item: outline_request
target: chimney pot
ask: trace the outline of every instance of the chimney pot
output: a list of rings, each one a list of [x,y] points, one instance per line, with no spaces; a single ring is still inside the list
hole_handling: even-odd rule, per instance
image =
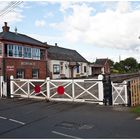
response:
[[[7,22],[4,22],[4,26],[2,28],[4,33],[5,32],[9,32],[10,27],[7,26]]]

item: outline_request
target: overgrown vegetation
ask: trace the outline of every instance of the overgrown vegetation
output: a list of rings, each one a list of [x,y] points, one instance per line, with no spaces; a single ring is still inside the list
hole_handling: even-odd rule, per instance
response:
[[[136,113],[138,115],[140,115],[140,104],[139,106],[133,107],[131,108],[131,112]]]

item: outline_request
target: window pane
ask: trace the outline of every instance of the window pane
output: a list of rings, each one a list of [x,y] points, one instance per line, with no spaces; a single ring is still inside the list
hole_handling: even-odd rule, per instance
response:
[[[56,74],[60,74],[60,65],[53,65],[53,73]]]
[[[32,72],[32,78],[38,78],[39,73],[38,75],[39,72],[38,69],[33,69]]]
[[[18,71],[17,69],[16,77],[19,78],[24,78],[24,70],[19,69]]]
[[[27,58],[31,58],[31,48],[28,47],[24,47],[24,57]]]

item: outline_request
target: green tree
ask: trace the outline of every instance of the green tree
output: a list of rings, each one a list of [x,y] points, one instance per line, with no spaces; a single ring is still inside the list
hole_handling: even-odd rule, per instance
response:
[[[137,72],[138,70],[138,63],[136,59],[132,57],[128,57],[130,58],[126,58],[124,61],[124,70],[127,72]]]

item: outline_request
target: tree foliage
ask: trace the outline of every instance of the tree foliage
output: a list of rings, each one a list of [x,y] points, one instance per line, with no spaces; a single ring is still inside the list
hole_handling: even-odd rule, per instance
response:
[[[137,72],[139,70],[139,66],[140,66],[135,58],[131,57],[127,58],[126,59],[119,62],[116,62],[114,65],[114,69],[119,71],[119,73],[124,73]]]

